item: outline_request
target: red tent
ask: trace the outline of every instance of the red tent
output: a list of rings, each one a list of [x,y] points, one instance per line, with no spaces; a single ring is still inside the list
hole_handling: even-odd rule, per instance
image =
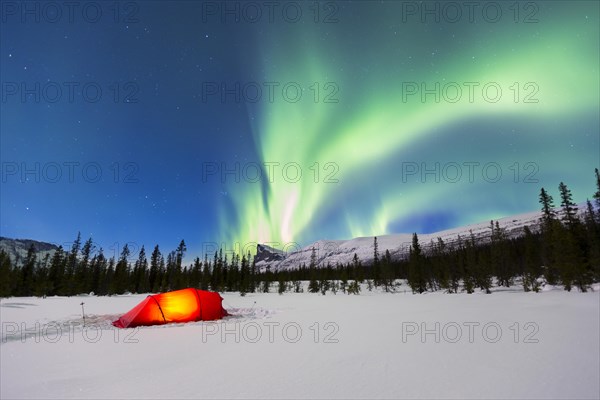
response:
[[[155,295],[150,295],[138,305],[122,316],[117,320],[113,322],[114,326],[120,328],[130,328],[138,326],[155,325],[170,323],[176,323],[197,321],[204,320],[216,320],[228,315],[226,310],[222,306],[222,298],[219,293],[195,289],[193,288],[185,289],[163,293]]]

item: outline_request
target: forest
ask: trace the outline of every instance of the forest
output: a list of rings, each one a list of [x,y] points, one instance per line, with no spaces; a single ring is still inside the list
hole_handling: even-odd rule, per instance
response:
[[[562,181],[558,186],[559,206],[555,205],[553,196],[542,187],[539,196],[540,218],[536,226],[525,226],[521,235],[509,237],[496,221],[491,220],[489,240],[476,240],[472,233],[447,244],[440,238],[429,243],[420,243],[417,233],[413,234],[409,254],[401,259],[392,259],[388,250],[383,254],[378,251],[377,237],[373,237],[373,259],[363,263],[355,254],[352,262],[345,265],[317,265],[317,249],[313,248],[309,265],[302,264],[293,269],[278,271],[258,270],[250,253],[227,255],[221,250],[202,259],[198,257],[189,265],[182,265],[187,250],[184,239],[173,251],[164,254],[156,244],[148,257],[144,245],[134,257],[126,244],[118,257],[107,258],[102,249],[96,249],[91,238],[83,242],[79,233],[70,249],[58,248],[52,256],[38,257],[32,244],[25,258],[14,263],[6,252],[0,250],[0,297],[23,296],[70,296],[80,294],[111,295],[170,291],[190,287],[207,290],[246,293],[275,291],[279,293],[304,291],[303,281],[308,281],[307,292],[324,294],[359,294],[362,289],[371,290],[375,288],[391,293],[410,290],[415,293],[440,290],[450,293],[483,291],[490,294],[493,287],[521,285],[524,291],[539,292],[544,285],[562,285],[568,292],[574,288],[586,293],[594,282],[600,281],[600,173],[595,168],[596,189],[592,202],[588,199],[583,210],[579,210],[568,187]]]

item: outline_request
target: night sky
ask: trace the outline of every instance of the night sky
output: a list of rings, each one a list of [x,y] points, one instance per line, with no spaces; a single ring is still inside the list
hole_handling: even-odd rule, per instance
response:
[[[133,248],[159,246],[167,252],[185,238],[191,258],[219,244],[227,250],[253,249],[257,241],[281,247],[290,242],[306,245],[318,239],[338,239],[413,231],[425,233],[538,209],[537,196],[542,185],[558,200],[557,185],[563,180],[573,192],[575,202],[583,202],[594,193],[594,168],[600,164],[599,89],[599,2],[482,2],[472,10],[462,3],[368,2],[273,2],[273,9],[265,2],[100,2],[77,2],[72,11],[62,4],[3,2],[0,47],[2,92],[0,122],[2,175],[0,209],[2,236],[33,239],[68,245],[79,231],[111,255],[128,241]]]

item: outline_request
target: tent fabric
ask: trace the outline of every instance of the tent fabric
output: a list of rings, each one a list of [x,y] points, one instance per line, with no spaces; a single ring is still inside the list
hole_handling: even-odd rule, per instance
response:
[[[216,320],[228,315],[226,310],[222,306],[222,298],[219,293],[190,288],[158,294],[154,295],[150,295],[135,307],[112,323],[114,326],[120,328],[132,328],[137,326],[158,325],[170,323],[178,323],[205,320]]]

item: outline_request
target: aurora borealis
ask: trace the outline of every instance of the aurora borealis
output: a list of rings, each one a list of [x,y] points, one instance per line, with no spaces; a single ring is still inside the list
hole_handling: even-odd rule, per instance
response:
[[[68,242],[79,231],[105,245],[128,242],[174,246],[183,236],[192,255],[201,255],[206,243],[219,243],[227,249],[250,249],[255,242],[305,245],[322,238],[335,239],[403,232],[430,232],[538,209],[537,196],[542,185],[555,195],[559,181],[567,183],[579,203],[593,194],[593,169],[600,164],[599,87],[600,10],[597,2],[480,2],[471,15],[467,3],[419,2],[357,2],[281,2],[270,22],[264,2],[249,10],[245,3],[227,2],[230,13],[222,13],[223,2],[140,2],[137,24],[104,20],[97,23],[24,23],[4,12],[0,43],[3,90],[1,131],[3,166],[67,161],[96,162],[107,169],[101,182],[22,182],[3,168],[1,236]],[[42,82],[59,81],[136,82],[139,103],[24,102],[7,95],[7,82]],[[113,184],[108,164],[133,162],[139,169],[136,184]],[[303,14],[295,23],[278,11],[293,3]],[[263,12],[261,20],[251,20],[259,8]],[[243,16],[235,21],[236,3]],[[257,165],[262,167],[259,179],[254,179]],[[422,6],[434,11],[421,15]]]
[[[339,238],[448,227],[534,209],[539,185],[561,179],[572,181],[575,192],[589,191],[591,172],[598,161],[598,93],[590,88],[598,88],[598,9],[554,4],[545,10],[538,24],[519,24],[509,20],[495,24],[396,24],[401,5],[388,3],[380,9],[360,3],[354,20],[333,28],[325,42],[314,37],[295,42],[295,37],[287,38],[298,57],[289,57],[290,49],[266,44],[276,68],[263,67],[279,82],[314,81],[327,77],[341,88],[339,104],[317,102],[293,103],[281,101],[263,107],[255,135],[262,161],[292,160],[304,166],[334,161],[339,167],[339,184],[315,183],[312,175],[298,184],[279,179],[264,188],[252,184],[240,189],[233,198],[242,218],[224,223],[234,241],[269,240],[282,243],[319,239],[314,231],[335,220],[329,235]],[[407,175],[409,164],[432,168],[457,162],[465,175],[469,168],[462,163],[473,161],[484,165],[489,162],[498,163],[506,176],[495,183],[478,177],[436,182],[435,173],[425,178]],[[535,179],[514,178],[514,163],[520,163],[521,174],[525,176],[524,163],[536,163]],[[488,82],[504,91],[497,102],[480,89]],[[348,30],[348,26],[358,26],[365,14],[374,20],[362,23],[371,29]],[[420,99],[423,82],[430,90],[440,84],[440,89]],[[529,83],[532,103],[526,103],[523,87]],[[418,87],[416,95],[406,94],[407,87],[415,91],[413,83]],[[521,86],[519,95],[510,87],[516,83]],[[459,86],[463,96],[449,90]],[[441,89],[450,83],[447,94]]]

